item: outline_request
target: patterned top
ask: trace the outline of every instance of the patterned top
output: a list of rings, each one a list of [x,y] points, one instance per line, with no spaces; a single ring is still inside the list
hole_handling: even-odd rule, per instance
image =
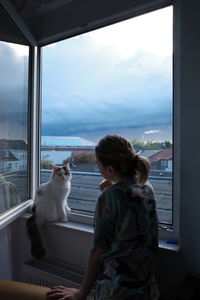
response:
[[[154,194],[152,187],[148,182],[142,188],[137,184],[134,177],[133,177],[105,189],[99,198],[95,212],[94,227],[94,247],[106,249],[101,258],[104,264],[103,270],[99,277],[99,283],[97,289],[96,299],[101,300],[157,300],[159,296],[158,290],[154,278],[154,271],[158,246],[158,226],[157,217]]]

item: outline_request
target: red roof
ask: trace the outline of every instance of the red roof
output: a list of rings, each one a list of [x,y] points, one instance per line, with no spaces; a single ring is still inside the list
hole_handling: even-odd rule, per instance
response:
[[[166,160],[172,159],[172,149],[164,149],[162,150],[161,150],[158,152],[154,154],[150,157],[149,158],[150,163],[151,163],[161,160],[161,159]]]

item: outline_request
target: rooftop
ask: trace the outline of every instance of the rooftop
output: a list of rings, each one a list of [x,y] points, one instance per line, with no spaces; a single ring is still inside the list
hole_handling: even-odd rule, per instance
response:
[[[172,149],[165,149],[161,150],[158,152],[152,155],[151,156],[150,158],[149,156],[150,163],[155,162],[161,160],[161,159],[166,160],[172,159]]]

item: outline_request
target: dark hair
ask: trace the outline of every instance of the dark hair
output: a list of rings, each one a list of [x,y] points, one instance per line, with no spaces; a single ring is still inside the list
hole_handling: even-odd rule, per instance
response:
[[[150,168],[149,163],[146,158],[142,157],[143,156],[138,155],[131,145],[129,141],[123,137],[118,135],[107,135],[99,141],[95,149],[96,155],[99,161],[105,166],[109,165],[115,168],[115,170],[119,172],[120,175],[127,177],[136,176],[138,184],[144,185],[148,178],[149,170]]]

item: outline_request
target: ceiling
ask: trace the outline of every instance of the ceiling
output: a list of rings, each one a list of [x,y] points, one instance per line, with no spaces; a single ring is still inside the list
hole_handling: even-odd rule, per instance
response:
[[[167,0],[0,0],[0,40],[36,46],[41,46],[55,42],[77,34],[78,34],[107,25],[120,20],[171,4],[171,1]]]

